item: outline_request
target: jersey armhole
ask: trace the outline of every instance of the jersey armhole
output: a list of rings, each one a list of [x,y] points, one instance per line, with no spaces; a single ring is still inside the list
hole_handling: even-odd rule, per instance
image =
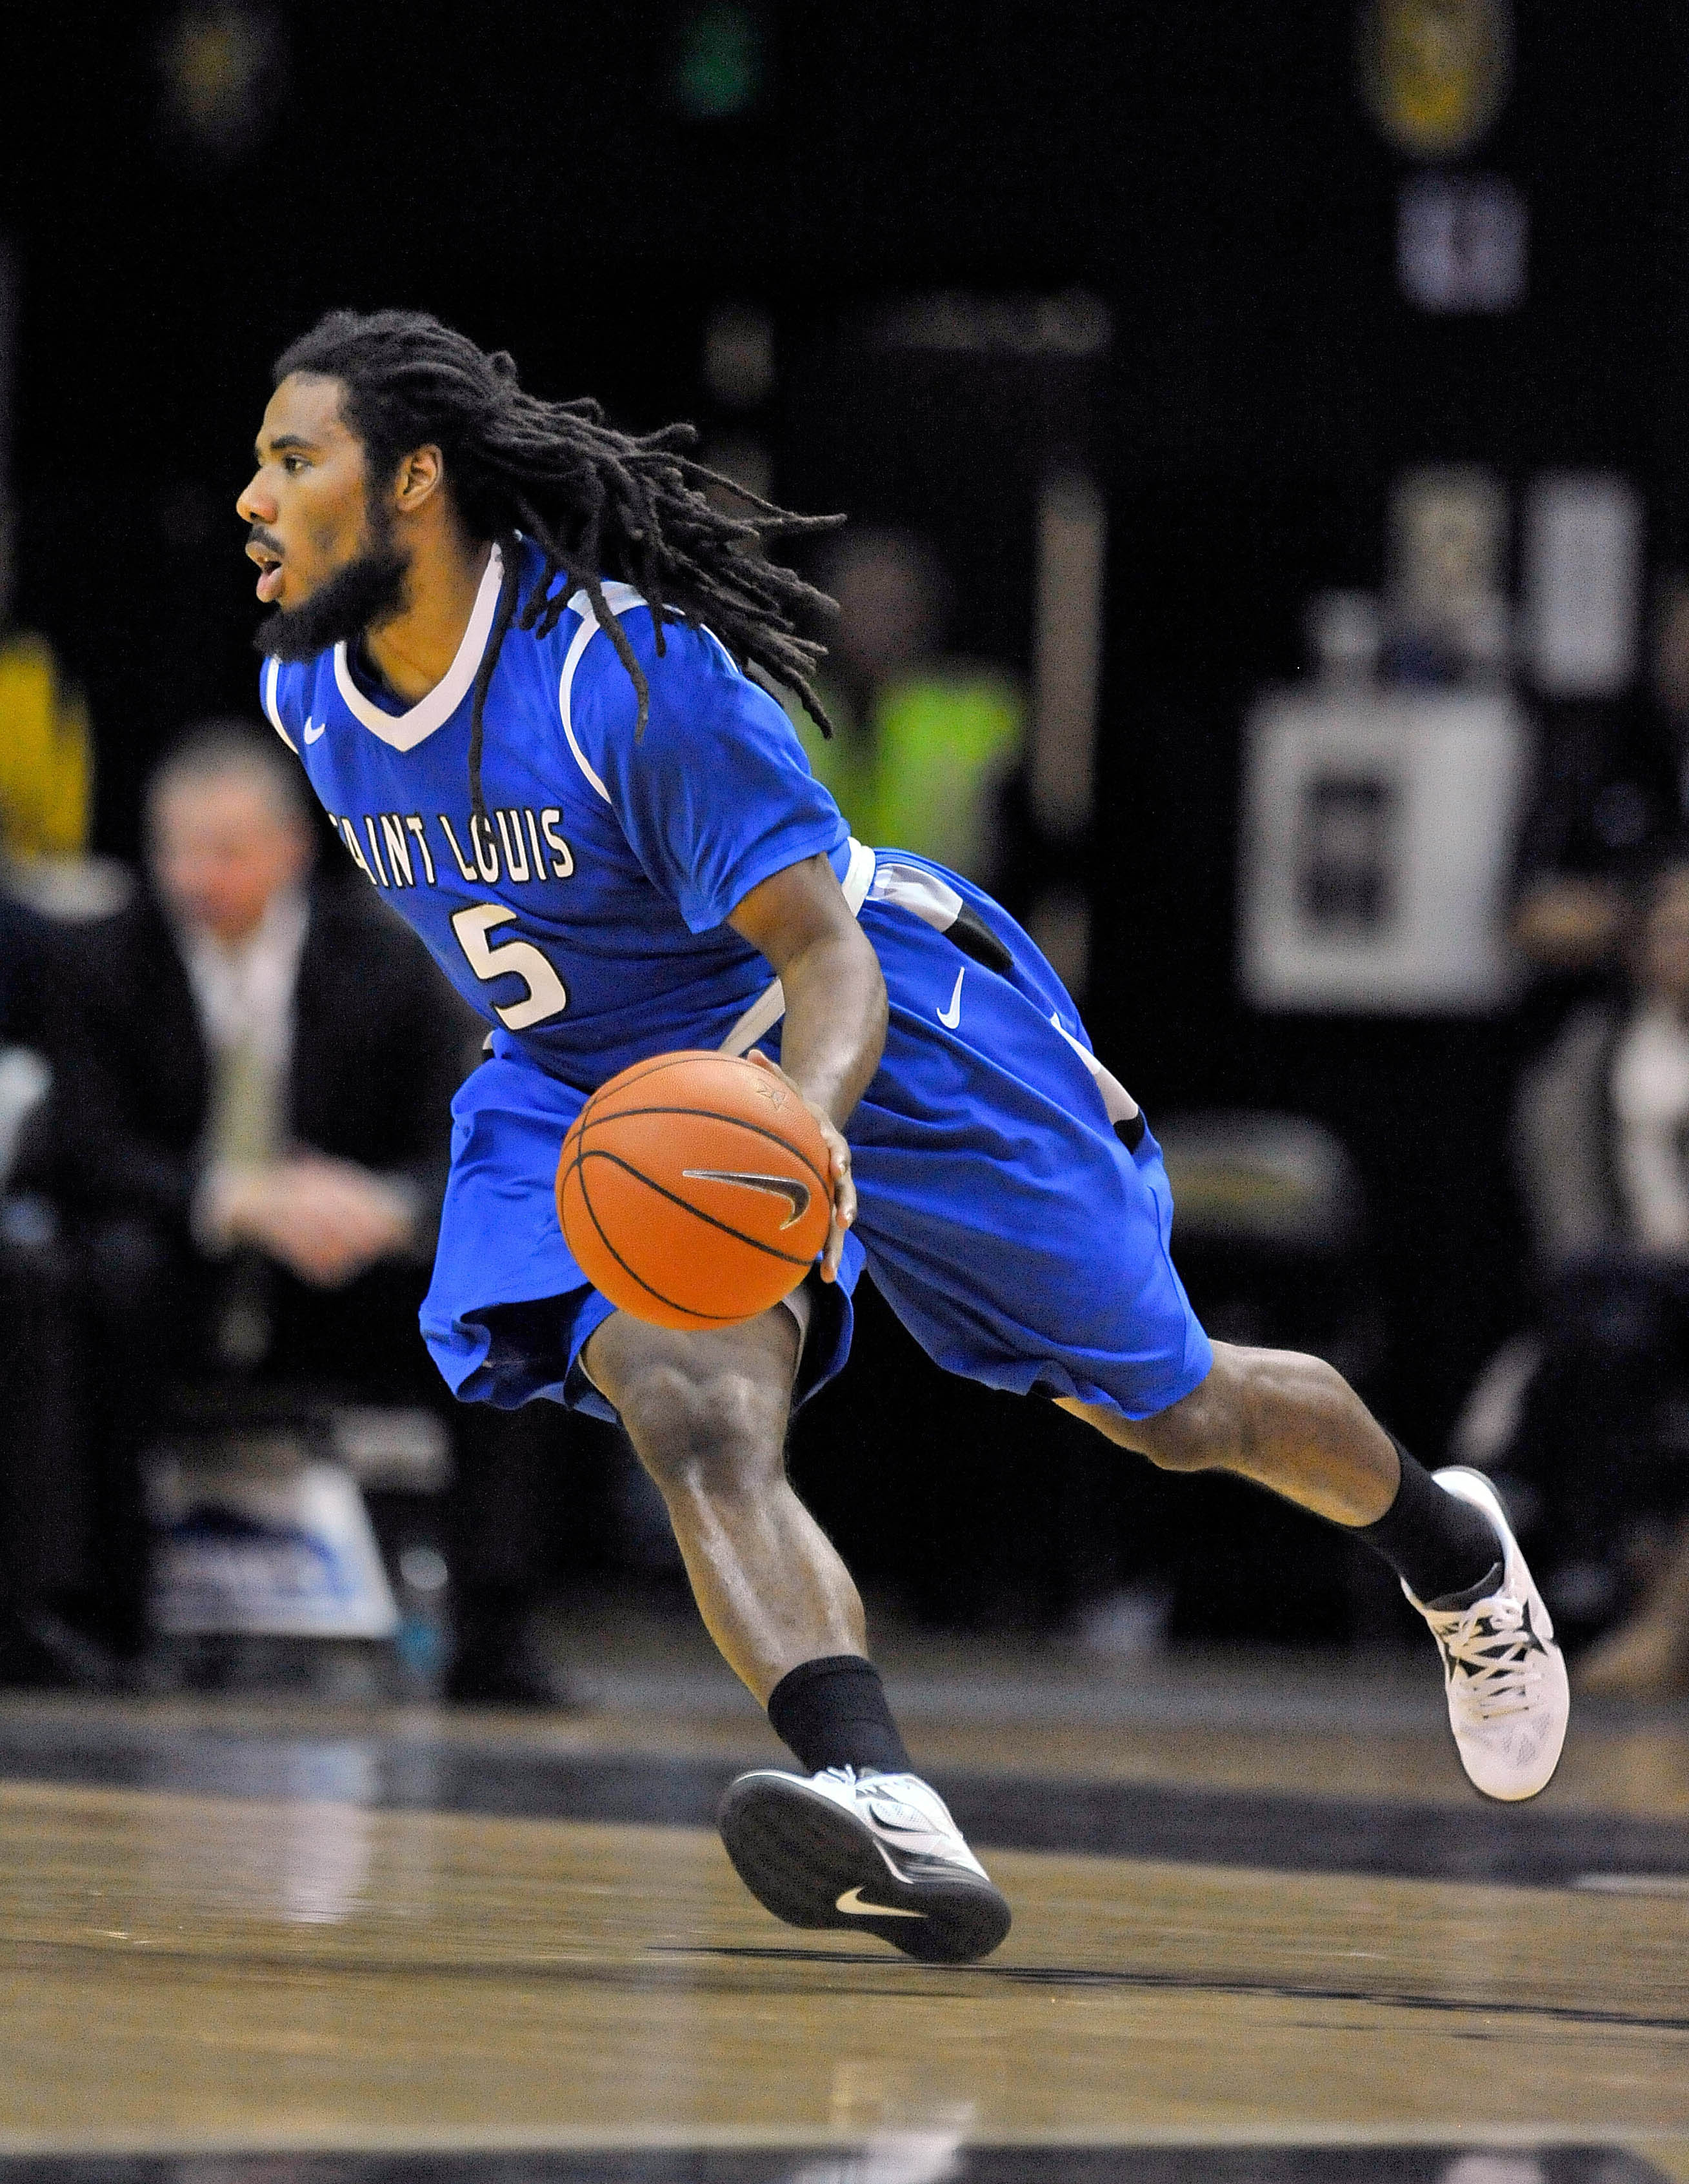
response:
[[[560,715],[566,741],[582,774],[600,799],[608,803],[613,802],[602,779],[588,760],[577,737],[571,716],[571,693],[576,673],[588,644],[599,632],[599,625],[584,595],[578,595],[580,623],[568,647],[560,677],[559,691]]]
[[[601,800],[613,806],[613,800],[600,775],[589,762],[576,734],[571,711],[572,687],[583,655],[600,627],[589,595],[583,588],[571,594],[566,606],[579,616],[579,624],[567,648],[559,679],[559,713],[568,745],[584,778]],[[634,587],[612,579],[601,586],[606,606],[618,617],[648,603]]]
[[[583,589],[573,593],[567,602],[568,609],[579,616],[579,624],[566,649],[559,681],[559,715],[568,745],[582,774],[599,798],[613,805],[613,799],[600,774],[590,763],[577,735],[571,712],[572,687],[583,658],[600,627],[589,595]],[[601,585],[606,606],[618,617],[649,604],[633,586],[612,579]],[[736,665],[711,631],[703,632],[717,648],[730,667]]]

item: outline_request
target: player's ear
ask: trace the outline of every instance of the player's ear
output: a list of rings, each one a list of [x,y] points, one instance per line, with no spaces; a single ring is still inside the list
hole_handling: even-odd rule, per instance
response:
[[[443,483],[445,469],[442,450],[432,443],[413,450],[399,461],[394,482],[394,503],[397,512],[409,514],[417,512],[426,502],[438,493]]]

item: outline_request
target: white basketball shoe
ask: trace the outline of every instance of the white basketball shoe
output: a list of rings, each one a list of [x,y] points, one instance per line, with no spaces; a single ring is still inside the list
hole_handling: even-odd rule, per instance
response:
[[[718,1825],[730,1859],[749,1890],[774,1915],[798,1927],[867,1930],[924,1962],[966,1963],[986,1955],[1001,1942],[1012,1923],[1009,1906],[969,1848],[935,1790],[915,1774],[861,1772],[842,1766],[805,1777],[772,1769],[744,1774],[729,1785],[718,1811]]]
[[[1403,1582],[1403,1592],[1427,1621],[1441,1653],[1451,1727],[1463,1768],[1474,1785],[1486,1796],[1508,1802],[1534,1797],[1548,1784],[1560,1759],[1569,1712],[1569,1683],[1563,1656],[1553,1641],[1552,1623],[1508,1524],[1502,1505],[1487,1479],[1475,1470],[1457,1466],[1432,1474],[1438,1487],[1480,1509],[1497,1533],[1502,1576],[1497,1589],[1467,1606],[1447,1607],[1422,1603]]]

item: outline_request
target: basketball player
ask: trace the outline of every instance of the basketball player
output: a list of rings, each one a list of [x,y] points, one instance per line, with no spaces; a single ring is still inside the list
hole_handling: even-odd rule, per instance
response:
[[[821,649],[796,632],[817,596],[762,546],[818,526],[743,496],[731,515],[706,498],[687,427],[630,437],[588,401],[550,404],[521,388],[515,365],[420,314],[330,315],[281,357],[240,510],[259,573],[262,699],[357,865],[490,1024],[489,1055],[455,1101],[452,1175],[422,1329],[443,1373],[460,1398],[512,1407],[541,1396],[621,1419],[664,1496],[705,1622],[805,1770],[742,1775],[722,1803],[723,1839],[761,1903],[793,1924],[867,1931],[927,1960],[970,1960],[1002,1939],[1009,1908],[910,1759],[872,1663],[855,1585],[787,1480],[783,1453],[790,1410],[841,1368],[850,1345],[852,1289],[865,1264],[904,1323],[940,1365],[998,1387],[1047,1397],[1164,1469],[1232,1471],[1361,1538],[1392,1566],[1441,1647],[1452,1727],[1466,1772],[1491,1797],[1533,1796],[1552,1774],[1566,1727],[1566,1680],[1548,1618],[1489,1485],[1471,1471],[1425,1472],[1319,1360],[1209,1343],[1169,1262],[1170,1195],[1157,1147],[1134,1100],[1095,1056],[1071,1000],[1025,934],[990,898],[918,857],[855,843],[765,682],[794,690],[821,718],[810,682]],[[723,1332],[672,1332],[619,1313],[588,1286],[563,1244],[552,1196],[560,1140],[592,1089],[643,1056],[709,1046],[777,1066],[816,1115],[833,1157],[833,1225],[817,1275],[787,1304]]]

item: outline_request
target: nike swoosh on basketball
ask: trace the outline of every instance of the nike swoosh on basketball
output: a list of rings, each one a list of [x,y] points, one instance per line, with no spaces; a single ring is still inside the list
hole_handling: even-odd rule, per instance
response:
[[[927,1914],[910,1909],[873,1904],[862,1901],[861,1888],[859,1885],[842,1893],[836,1900],[835,1909],[849,1915],[911,1918],[923,1919]]]
[[[958,972],[949,1008],[936,1011],[938,1019],[945,1028],[954,1029],[959,1025],[961,1011],[960,1003],[965,970],[965,966]]]
[[[794,1178],[747,1172],[707,1170],[688,1170],[682,1172],[688,1179],[710,1180],[735,1184],[770,1195],[785,1197],[792,1210],[780,1225],[782,1232],[790,1228],[807,1212],[813,1195],[809,1185]]]
[[[315,724],[308,718],[304,733],[304,739],[306,744],[312,744],[320,739],[326,732],[327,724],[326,720],[322,724]]]

